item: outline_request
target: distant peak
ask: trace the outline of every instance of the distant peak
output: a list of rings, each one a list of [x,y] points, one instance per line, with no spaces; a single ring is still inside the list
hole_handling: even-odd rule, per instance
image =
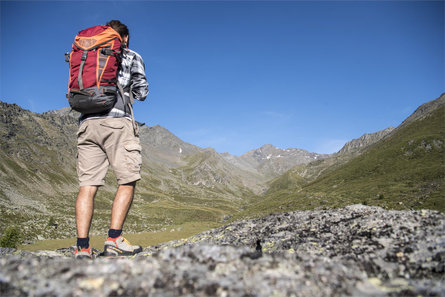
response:
[[[347,153],[352,153],[360,151],[384,138],[384,137],[392,132],[395,128],[393,127],[388,127],[388,128],[372,133],[366,133],[361,136],[346,143],[341,149],[338,153],[340,154]]]
[[[262,146],[258,149],[263,150],[269,150],[273,149],[274,150],[278,149],[278,148],[271,144],[266,144]]]
[[[435,110],[439,108],[444,105],[445,105],[445,93],[443,93],[440,97],[436,99],[423,104],[416,109],[398,128],[402,127],[412,122],[425,117],[432,113]]]

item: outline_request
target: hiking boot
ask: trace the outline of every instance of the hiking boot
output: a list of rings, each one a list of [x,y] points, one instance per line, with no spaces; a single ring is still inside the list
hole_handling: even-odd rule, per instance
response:
[[[95,257],[95,255],[90,245],[88,248],[82,248],[78,246],[77,246],[75,251],[74,253],[74,257],[77,259],[94,259]]]
[[[134,255],[142,251],[142,247],[140,246],[131,245],[123,236],[120,236],[116,238],[110,238],[110,237],[105,241],[104,252],[105,253],[103,253],[105,257],[114,257],[129,256]]]

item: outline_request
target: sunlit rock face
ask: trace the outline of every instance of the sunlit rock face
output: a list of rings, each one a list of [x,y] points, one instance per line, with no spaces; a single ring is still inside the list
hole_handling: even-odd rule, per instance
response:
[[[358,205],[353,205],[342,209],[292,212],[277,214],[258,219],[241,221],[185,239],[145,248],[143,252],[134,258],[116,259],[97,258],[93,261],[74,261],[71,249],[29,253],[8,249],[0,249],[0,295],[6,296],[268,296],[444,296],[445,286],[443,279],[445,256],[445,215],[435,211],[388,211],[381,208]]]

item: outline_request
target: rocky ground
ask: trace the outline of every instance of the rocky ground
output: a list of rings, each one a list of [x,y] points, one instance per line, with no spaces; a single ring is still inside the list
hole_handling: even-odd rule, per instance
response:
[[[445,215],[435,211],[389,211],[376,207],[354,205],[342,209],[313,211],[299,211],[272,215],[259,219],[241,221],[185,239],[147,248],[135,258],[115,259],[103,259],[75,261],[69,249],[29,253],[8,249],[0,249],[0,296],[237,296],[436,296],[445,296]]]

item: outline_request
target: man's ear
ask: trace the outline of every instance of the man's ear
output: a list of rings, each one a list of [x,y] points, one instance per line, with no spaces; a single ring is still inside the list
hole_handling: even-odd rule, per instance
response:
[[[126,35],[122,37],[123,41],[123,43],[122,41],[124,48],[128,48],[129,44],[129,37],[130,36]]]

